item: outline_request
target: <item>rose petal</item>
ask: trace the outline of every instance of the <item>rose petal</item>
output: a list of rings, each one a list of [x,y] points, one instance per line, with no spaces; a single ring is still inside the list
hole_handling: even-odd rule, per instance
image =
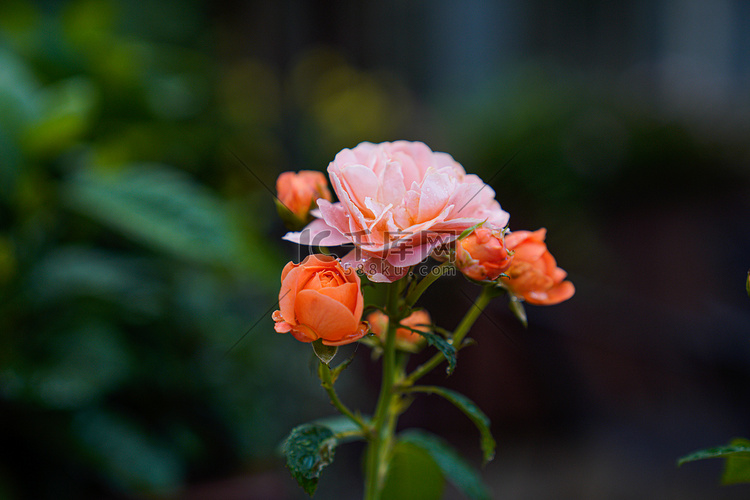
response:
[[[389,264],[395,267],[409,267],[417,264],[427,258],[436,247],[449,241],[456,236],[449,234],[428,233],[417,239],[424,242],[417,245],[411,245],[407,244],[391,248],[386,259]]]
[[[293,268],[297,266],[297,265],[292,262],[288,262],[285,266],[282,271],[281,275],[281,279],[282,283],[287,275]]]
[[[575,288],[572,282],[568,281],[564,281],[547,291],[547,295],[546,299],[543,303],[535,302],[531,299],[527,300],[531,303],[536,303],[542,305],[552,305],[560,303],[569,299],[575,294]]]
[[[352,200],[355,203],[361,208],[365,207],[365,200],[367,197],[376,198],[379,184],[376,174],[369,168],[363,165],[349,165],[341,169],[340,178],[344,187]]]
[[[329,176],[331,180],[332,184],[347,215],[349,228],[349,233],[355,233],[366,226],[366,219],[360,208],[353,200],[351,195],[345,188],[343,182],[343,174],[338,166],[331,164],[328,168]]]
[[[516,247],[509,247],[514,251],[516,259],[532,262],[540,260],[547,250],[546,245],[542,242],[532,241],[528,239],[520,245]]]
[[[433,160],[437,168],[448,166],[452,169],[457,177],[462,180],[466,174],[464,169],[450,154],[442,152],[433,152]]]
[[[338,286],[322,288],[318,289],[318,292],[331,298],[342,304],[346,307],[353,313],[354,313],[357,303],[357,299],[359,288],[356,283],[346,283]]]
[[[343,235],[340,230],[330,225],[323,219],[315,219],[300,232],[288,232],[282,239],[306,246],[337,246],[350,243],[350,239]]]
[[[297,325],[289,332],[299,341],[308,343],[314,341],[318,339],[318,336],[310,329],[304,325]]]
[[[340,340],[336,341],[323,340],[322,342],[324,345],[335,346],[348,344],[356,341],[365,336],[369,331],[369,325],[365,322],[361,322],[353,333],[347,336]]]
[[[403,173],[400,164],[393,162],[388,162],[383,172],[378,193],[379,200],[386,204],[399,205],[403,203],[404,196],[406,191]]]
[[[455,181],[443,173],[434,172],[426,175],[421,187],[419,205],[419,220],[426,220],[435,218],[444,209],[450,198],[453,191]]]
[[[434,152],[425,144],[421,142],[397,141],[391,143],[384,143],[384,147],[393,158],[398,160],[402,165],[407,164],[412,164],[419,175],[418,179],[423,178],[428,168],[435,166]],[[411,183],[411,178],[407,180]]]
[[[298,276],[300,272],[299,267],[295,265],[286,275],[284,280],[282,280],[282,285],[279,294],[279,306],[281,316],[288,322],[294,325],[294,309],[297,290],[297,286]]]
[[[357,327],[357,321],[350,309],[332,298],[312,290],[301,290],[297,296],[295,306],[295,311],[297,323],[308,327],[319,337],[331,341],[338,341],[355,331]]]
[[[292,330],[292,325],[286,322],[276,322],[274,326],[275,331],[279,333],[287,333]]]

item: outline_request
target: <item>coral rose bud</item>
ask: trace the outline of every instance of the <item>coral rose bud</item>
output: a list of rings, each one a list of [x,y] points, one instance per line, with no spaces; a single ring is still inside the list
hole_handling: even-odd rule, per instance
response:
[[[421,309],[415,311],[400,322],[403,325],[420,331],[429,332],[430,330],[431,319],[429,313],[425,310]],[[383,337],[387,331],[389,319],[387,315],[378,310],[368,315],[367,320],[370,325],[370,330],[379,337]],[[424,338],[417,333],[413,332],[407,328],[399,327],[396,331],[397,341],[401,341],[405,343],[414,344],[421,342]]]
[[[570,298],[575,294],[575,289],[572,283],[563,279],[568,275],[565,271],[557,266],[554,258],[548,250],[544,241],[546,236],[546,229],[542,228],[534,232],[526,231],[516,231],[505,235],[505,244],[508,249],[514,252],[512,263],[506,273],[510,279],[502,278],[501,283],[514,294],[533,304],[542,305],[554,305]]]
[[[279,298],[280,310],[274,311],[275,330],[280,333],[291,333],[298,341],[311,342],[321,338],[323,344],[333,346],[348,344],[356,341],[368,333],[367,323],[361,321],[364,304],[359,275],[352,269],[344,269],[339,261],[331,256],[315,254],[307,257],[299,264],[289,262],[282,271]]]
[[[463,274],[472,279],[481,281],[486,280],[494,280],[510,267],[512,258],[506,248],[502,231],[495,231],[479,227],[465,238],[456,242],[456,266]]]
[[[321,198],[331,202],[332,197],[327,185],[327,180],[323,173],[316,171],[302,171],[298,172],[284,172],[278,178],[276,183],[277,195],[277,210],[282,219],[290,229],[299,229],[312,219],[311,210],[317,208],[317,200]]]

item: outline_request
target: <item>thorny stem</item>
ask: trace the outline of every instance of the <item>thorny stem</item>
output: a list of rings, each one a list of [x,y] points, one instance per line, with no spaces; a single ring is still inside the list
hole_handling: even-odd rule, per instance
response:
[[[370,428],[362,427],[368,442],[365,467],[365,500],[382,500],[382,492],[388,470],[388,465],[395,438],[394,433],[398,417],[403,410],[402,397],[416,381],[438,366],[445,358],[440,352],[407,376],[405,372],[407,357],[401,353],[396,352],[396,333],[399,323],[429,286],[433,283],[449,269],[451,264],[447,262],[436,267],[411,290],[405,299],[401,300],[405,280],[400,280],[387,287],[387,303],[384,310],[389,319],[388,327],[383,347],[383,367],[381,387],[375,412]],[[484,287],[482,292],[457,327],[453,336],[453,342],[457,350],[479,316],[497,292],[490,287]]]
[[[395,346],[396,332],[402,313],[399,307],[400,294],[405,280],[400,280],[388,287],[386,313],[390,319],[384,345],[382,381],[380,393],[372,423],[373,427],[367,450],[365,477],[365,500],[380,500],[386,476],[389,457],[393,443],[394,433],[398,413],[400,396],[394,389],[397,372],[402,363],[397,363]]]
[[[321,361],[318,367],[318,374],[321,381],[321,385],[328,394],[331,404],[341,413],[357,424],[364,433],[369,432],[369,426],[365,423],[361,417],[353,413],[340,399],[335,389],[331,374],[331,370],[329,366]]]

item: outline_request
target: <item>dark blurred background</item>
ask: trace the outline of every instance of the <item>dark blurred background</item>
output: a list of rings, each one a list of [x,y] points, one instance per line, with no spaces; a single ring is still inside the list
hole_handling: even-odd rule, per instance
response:
[[[720,460],[674,465],[679,456],[750,434],[750,301],[743,288],[750,262],[750,3],[743,0],[577,1],[325,1],[229,2],[103,0],[39,1],[3,0],[0,11],[0,499],[304,499],[276,449],[293,425],[334,414],[310,369],[310,348],[271,329],[281,267],[299,252],[283,236],[269,189],[284,170],[324,169],[337,151],[362,141],[419,140],[452,156],[492,185],[515,230],[547,227],[549,247],[578,289],[573,299],[556,307],[527,307],[530,326],[523,330],[498,298],[471,331],[479,346],[462,351],[455,375],[432,374],[430,381],[463,391],[489,414],[499,446],[497,457],[482,473],[497,499],[748,498],[749,486],[719,487]],[[425,396],[403,416],[403,426],[423,426],[444,436],[479,466],[478,433],[462,414],[440,399]],[[340,447],[337,461],[324,472],[316,499],[345,499],[361,497],[360,444]],[[423,300],[438,324],[452,329],[479,290],[456,276],[439,281]],[[377,368],[363,346],[340,382],[342,398],[366,412],[373,411],[378,382]],[[450,488],[445,498],[462,498]]]

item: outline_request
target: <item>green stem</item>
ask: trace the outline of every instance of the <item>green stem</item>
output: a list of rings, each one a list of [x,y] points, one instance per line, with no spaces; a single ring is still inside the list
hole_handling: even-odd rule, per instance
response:
[[[433,283],[444,274],[447,270],[451,268],[451,262],[447,261],[431,269],[430,269],[428,273],[408,295],[405,301],[408,307],[413,307],[416,302],[427,289]]]
[[[468,311],[454,332],[453,337],[453,344],[456,349],[460,349],[461,343],[475,322],[489,303],[496,293],[491,287],[488,286],[483,288],[481,293],[476,301]],[[403,387],[409,387],[436,367],[446,359],[441,353],[438,353],[417,368],[405,379],[401,385]]]
[[[364,437],[362,430],[351,430],[349,431],[345,431],[335,434],[334,436],[340,443],[351,439],[360,438]]]
[[[332,405],[341,413],[346,416],[360,427],[364,433],[368,432],[369,428],[362,418],[352,412],[340,399],[335,389],[331,374],[331,370],[329,366],[321,361],[318,367],[318,373],[322,386],[328,395]]]
[[[396,330],[399,322],[402,318],[399,309],[399,297],[405,280],[401,279],[388,287],[386,314],[390,317],[384,346],[382,380],[380,392],[372,423],[373,429],[367,451],[365,477],[365,500],[380,500],[387,470],[388,458],[392,445],[397,415],[399,396],[394,390],[397,369],[395,344],[396,338]]]

